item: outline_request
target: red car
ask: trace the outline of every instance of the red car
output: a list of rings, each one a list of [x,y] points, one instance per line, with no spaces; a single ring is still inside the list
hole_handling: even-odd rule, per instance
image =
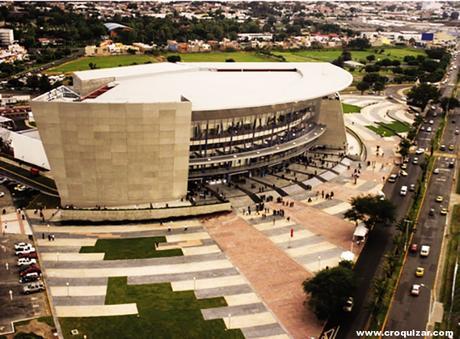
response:
[[[24,253],[19,255],[18,258],[24,258],[37,259],[38,257],[36,252],[33,252],[29,253]]]
[[[39,274],[39,275],[41,274],[41,270],[39,266],[35,264],[30,264],[32,265],[27,266],[27,268],[20,270],[19,275],[21,277],[27,275],[28,273],[32,273],[35,272]]]
[[[418,251],[418,245],[416,243],[412,243],[414,244],[411,244],[410,248],[410,252],[415,253],[419,252]]]

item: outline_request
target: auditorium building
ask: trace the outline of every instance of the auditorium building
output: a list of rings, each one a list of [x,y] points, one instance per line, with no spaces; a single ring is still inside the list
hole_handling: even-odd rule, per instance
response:
[[[229,180],[235,175],[250,175],[300,156],[315,144],[342,150],[347,145],[339,92],[351,84],[353,76],[344,70],[329,63],[157,63],[115,68],[84,71],[73,73],[73,86],[62,86],[32,100],[32,109],[62,204],[86,208],[98,206],[134,206],[139,204],[164,202],[182,199],[186,196],[189,181]]]

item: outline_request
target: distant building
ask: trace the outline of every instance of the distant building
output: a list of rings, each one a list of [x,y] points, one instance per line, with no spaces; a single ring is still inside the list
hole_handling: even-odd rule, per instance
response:
[[[241,33],[239,34],[238,35],[238,41],[248,41],[255,40],[272,41],[273,39],[273,34],[269,33]]]
[[[7,29],[3,28],[1,29],[0,30],[0,45],[7,46],[8,46],[14,43],[14,33],[12,29]]]

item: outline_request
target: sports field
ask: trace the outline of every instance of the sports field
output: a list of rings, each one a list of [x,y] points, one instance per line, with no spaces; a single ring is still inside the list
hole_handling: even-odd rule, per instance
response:
[[[160,57],[156,57],[145,55],[130,55],[108,56],[84,57],[69,62],[48,70],[47,73],[69,73],[71,72],[90,69],[89,63],[95,64],[97,68],[105,68],[123,66],[135,64],[142,64],[148,62],[157,62],[163,60],[169,55],[177,55],[177,53],[167,53]],[[255,52],[211,52],[209,53],[200,53],[180,54],[181,60],[185,62],[224,62],[228,59],[232,59],[237,62],[273,62],[280,61],[275,58]],[[323,49],[321,50],[285,51],[281,52],[273,51],[272,54],[282,56],[289,62],[331,62],[342,54],[342,49]],[[407,55],[425,55],[424,51],[419,49],[403,48],[386,48],[382,54],[375,53],[376,49],[370,49],[363,51],[351,51],[353,60],[358,61],[371,54],[375,55],[377,60],[386,58],[402,60]]]

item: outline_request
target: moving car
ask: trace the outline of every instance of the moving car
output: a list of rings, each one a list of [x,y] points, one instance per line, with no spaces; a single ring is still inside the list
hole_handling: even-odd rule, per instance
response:
[[[403,170],[407,169],[407,165],[408,164],[405,163],[401,164],[400,168],[401,166],[401,170],[402,168]]]
[[[25,191],[26,187],[25,185],[19,184],[15,186],[14,189],[15,190],[20,192]]]
[[[412,162],[414,165],[418,164],[418,157],[414,157]]]
[[[412,243],[414,244],[411,244],[410,248],[410,252],[415,253],[418,251],[418,244],[416,243]]]
[[[432,125],[434,124],[434,121],[433,120],[429,120],[429,124]]]
[[[450,144],[452,145],[449,145],[448,149],[450,150],[448,151],[453,151],[455,149],[454,145]]]
[[[431,132],[432,130],[431,126],[428,126],[426,129],[427,132]]]
[[[343,305],[343,310],[346,312],[351,312],[353,308],[354,302],[353,297],[348,297],[348,298],[344,306]]]
[[[418,296],[420,293],[421,285],[417,284],[413,284],[411,290],[410,294],[414,296]]]
[[[402,196],[406,196],[407,194],[408,187],[404,185],[404,186],[401,187],[400,191],[400,195]]]
[[[455,135],[459,135],[460,134],[460,130],[458,129],[455,130]]]
[[[391,174],[389,177],[388,182],[393,183],[395,183],[397,179],[397,175],[395,174]]]
[[[430,216],[434,216],[435,214],[435,209],[434,208],[430,208],[429,213]]]
[[[442,202],[443,201],[443,197],[439,195],[435,198],[436,203],[437,202]]]
[[[410,184],[409,189],[411,191],[415,191],[415,186],[416,188],[415,184]]]
[[[422,245],[420,251],[420,256],[425,257],[427,257],[429,255],[430,251],[430,246],[426,245]]]
[[[440,171],[439,168],[435,168],[433,171],[433,174],[439,174]]]
[[[402,176],[408,176],[408,173],[406,171],[402,170],[400,172],[401,177]]]
[[[440,213],[442,215],[447,215],[448,211],[448,209],[446,208],[441,208]]]
[[[424,275],[424,268],[422,267],[417,267],[415,273],[416,276],[419,277],[423,277]]]
[[[445,151],[446,149],[446,144],[445,146],[444,144],[440,146],[440,151]]]
[[[424,148],[418,148],[415,152],[415,154],[420,155],[424,153],[425,152]]]
[[[38,281],[34,282],[33,282],[23,287],[23,292],[24,294],[28,294],[40,292],[45,290],[44,284],[42,282]]]

